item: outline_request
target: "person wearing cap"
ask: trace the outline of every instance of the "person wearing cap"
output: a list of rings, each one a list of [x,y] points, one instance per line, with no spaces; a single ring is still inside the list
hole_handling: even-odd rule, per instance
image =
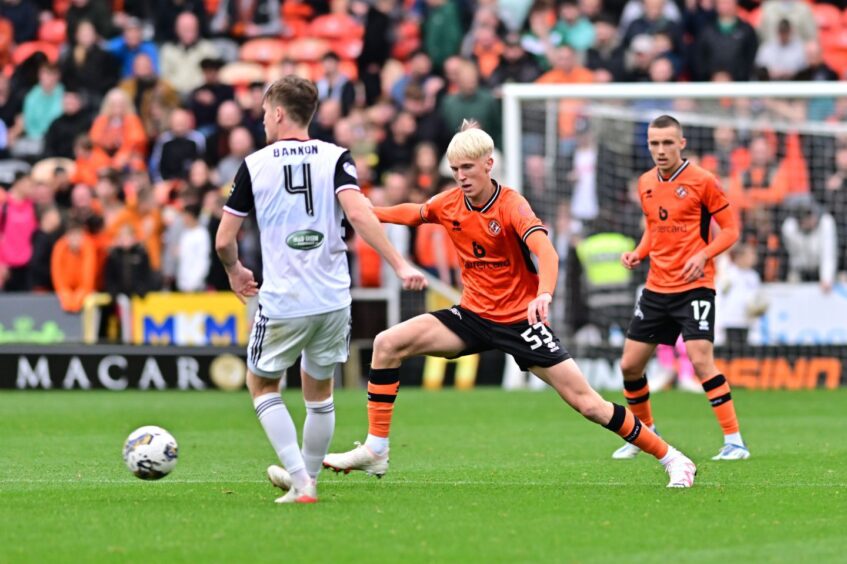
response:
[[[624,49],[619,45],[616,23],[611,15],[601,14],[594,23],[594,43],[586,52],[586,68],[593,71],[597,82],[618,82],[624,80]]]
[[[219,107],[225,101],[234,99],[234,89],[231,85],[220,83],[219,72],[224,65],[223,60],[218,58],[206,58],[200,61],[200,66],[203,77],[203,83],[191,93],[188,103],[190,109],[194,115],[196,120],[195,127],[205,135],[209,135],[214,128]]]
[[[144,54],[148,56],[152,62],[156,75],[159,71],[159,57],[156,45],[143,39],[142,23],[137,18],[127,17],[125,23],[122,34],[106,42],[106,50],[118,59],[119,63],[121,78],[127,78],[132,75],[133,63],[137,55]]]
[[[836,223],[832,215],[823,209],[810,197],[798,201],[789,208],[791,215],[784,220],[781,229],[782,239],[788,254],[789,271],[788,282],[814,281],[818,282],[823,292],[828,293],[834,284],[838,259],[838,243]]]
[[[795,34],[789,19],[781,19],[778,25],[777,38],[763,42],[758,51],[755,60],[756,66],[767,71],[768,78],[772,80],[788,80],[792,78],[807,66],[806,53],[802,40]]]
[[[499,58],[499,62],[487,80],[487,84],[493,91],[496,97],[500,95],[500,88],[503,84],[512,82],[523,83],[534,82],[542,73],[540,65],[534,57],[525,51],[521,43],[521,36],[516,32],[509,32],[505,37],[503,51]]]

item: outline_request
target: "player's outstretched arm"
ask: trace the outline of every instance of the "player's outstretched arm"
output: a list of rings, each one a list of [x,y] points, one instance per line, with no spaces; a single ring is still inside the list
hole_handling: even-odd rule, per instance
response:
[[[348,220],[355,230],[365,241],[379,252],[386,260],[401,280],[404,289],[419,290],[425,288],[427,284],[426,279],[421,272],[409,264],[389,241],[367,199],[357,190],[343,190],[336,194]]]
[[[552,294],[555,289],[558,275],[559,259],[558,254],[544,231],[538,230],[527,236],[526,243],[532,253],[538,257],[539,261],[538,269],[539,273],[539,283],[537,297],[528,304],[527,318],[530,326],[540,322],[547,325],[549,316],[549,306],[552,301]]]
[[[374,207],[373,211],[376,216],[381,222],[404,225],[413,227],[423,224],[422,212],[422,205],[409,203],[407,204],[402,204],[386,207]]]
[[[225,212],[222,216],[216,235],[215,249],[227,273],[231,288],[241,302],[246,304],[246,299],[258,293],[258,286],[252,271],[243,266],[238,259],[238,253],[236,239],[244,218]]]

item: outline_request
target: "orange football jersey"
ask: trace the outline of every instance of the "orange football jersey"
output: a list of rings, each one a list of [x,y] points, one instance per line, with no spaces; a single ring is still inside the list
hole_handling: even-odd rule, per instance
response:
[[[674,293],[700,287],[714,288],[714,262],[711,258],[707,260],[702,279],[687,283],[681,274],[687,260],[707,246],[711,238],[710,224],[712,216],[729,206],[727,199],[714,176],[706,170],[685,160],[677,171],[667,179],[662,178],[656,167],[645,173],[639,179],[638,187],[641,204],[651,239],[650,264],[646,287],[653,291],[663,293]]]
[[[442,224],[447,231],[460,259],[462,280],[464,289],[460,305],[486,319],[499,323],[511,323],[526,319],[528,303],[536,297],[539,282],[538,275],[525,240],[534,231],[547,231],[532,210],[525,198],[513,190],[494,182],[495,192],[486,204],[480,208],[473,207],[459,186],[432,197],[421,209],[421,216],[425,222]]]

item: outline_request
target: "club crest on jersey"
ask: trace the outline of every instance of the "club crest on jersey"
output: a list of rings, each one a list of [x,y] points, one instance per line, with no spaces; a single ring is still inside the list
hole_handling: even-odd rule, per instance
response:
[[[678,186],[675,192],[677,196],[677,197],[682,198],[686,197],[688,193],[688,192],[685,186]]]
[[[491,234],[495,236],[499,234],[501,231],[501,227],[499,223],[497,221],[492,219],[490,221],[488,225],[488,229]]]

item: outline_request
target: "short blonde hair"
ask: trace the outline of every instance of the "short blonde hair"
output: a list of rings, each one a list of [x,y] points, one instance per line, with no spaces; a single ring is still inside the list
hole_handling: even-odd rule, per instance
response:
[[[490,156],[493,152],[494,148],[494,142],[490,135],[481,129],[477,121],[464,119],[462,124],[460,132],[454,135],[447,149],[447,157],[450,162],[464,159],[477,159]]]

